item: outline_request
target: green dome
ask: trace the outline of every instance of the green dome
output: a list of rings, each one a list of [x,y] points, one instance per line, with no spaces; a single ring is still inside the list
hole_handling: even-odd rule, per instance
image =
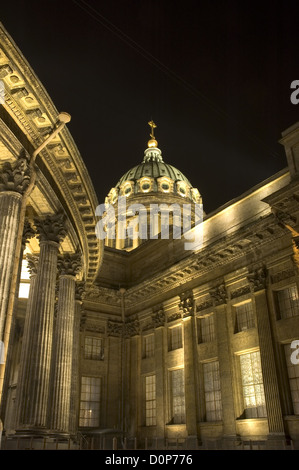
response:
[[[172,166],[163,162],[149,161],[151,162],[144,162],[134,167],[130,170],[124,174],[115,187],[119,187],[124,182],[130,180],[136,181],[144,176],[148,177],[153,178],[167,177],[175,181],[179,180],[186,182],[191,188],[191,184],[189,181],[179,170]]]
[[[167,177],[175,181],[182,181],[186,183],[191,188],[192,186],[189,180],[184,176],[182,172],[175,168],[174,166],[164,163],[160,149],[154,148],[145,150],[145,156],[143,162],[137,165],[124,174],[115,187],[119,187],[126,181],[136,181],[143,177],[155,178]]]

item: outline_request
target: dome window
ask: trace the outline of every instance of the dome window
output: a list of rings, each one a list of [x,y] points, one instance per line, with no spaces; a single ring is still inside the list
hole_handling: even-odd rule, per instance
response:
[[[143,183],[142,186],[142,190],[145,192],[149,191],[150,187],[150,184],[148,183]]]
[[[124,194],[127,196],[131,193],[132,189],[131,186],[127,186],[124,190]]]
[[[161,186],[163,191],[168,192],[170,188],[169,189],[169,184],[167,183],[162,183],[162,184]]]

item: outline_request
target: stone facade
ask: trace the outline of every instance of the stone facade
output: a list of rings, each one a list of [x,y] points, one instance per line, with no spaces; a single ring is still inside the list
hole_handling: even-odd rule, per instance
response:
[[[282,138],[288,166],[282,171],[210,214],[204,214],[202,246],[187,251],[184,238],[147,240],[132,245],[104,244],[95,236],[97,199],[82,159],[67,129],[61,128],[30,167],[29,163],[44,141],[44,136],[57,130],[57,111],[2,26],[0,32],[0,75],[5,84],[6,100],[0,115],[0,257],[2,269],[0,274],[1,414],[3,448],[43,448],[55,440],[72,447],[111,448],[113,437],[121,447],[169,449],[172,444],[187,449],[216,448],[241,448],[249,442],[269,448],[299,447],[298,366],[294,346],[299,339],[298,217],[299,213],[299,122],[284,132]],[[152,175],[140,174],[142,164],[126,174],[114,188],[146,206],[152,201],[172,202],[170,191],[178,204],[184,200],[183,183],[191,201],[202,199],[180,172],[178,182],[173,167],[167,166],[167,175],[160,181],[164,163],[155,146],[149,150],[143,163],[159,172]],[[146,176],[152,186],[141,192],[141,178]],[[187,233],[195,235],[197,226]]]

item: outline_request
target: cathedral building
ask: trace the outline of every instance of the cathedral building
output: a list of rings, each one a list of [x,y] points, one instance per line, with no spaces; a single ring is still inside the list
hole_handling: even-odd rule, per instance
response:
[[[30,66],[5,29],[0,24],[0,79],[5,93],[0,109],[0,378],[2,449],[246,449],[299,449],[299,252],[299,122],[282,132],[281,144],[285,147],[286,168],[211,213],[202,212],[202,197],[196,186],[196,175],[191,183],[184,175],[184,168],[177,169],[171,165],[171,155],[164,155],[154,135],[155,124],[151,121],[150,139],[143,155],[136,155],[136,166],[114,180],[104,205],[100,205],[84,162],[67,127],[70,115],[58,111]]]

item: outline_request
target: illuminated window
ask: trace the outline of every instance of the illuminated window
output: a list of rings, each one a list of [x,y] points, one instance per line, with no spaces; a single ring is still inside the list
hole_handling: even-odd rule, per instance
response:
[[[149,358],[154,356],[154,334],[151,334],[144,337],[143,338],[143,358]]]
[[[277,291],[277,298],[280,316],[282,318],[287,318],[299,315],[299,299],[297,287],[296,285]]]
[[[170,371],[170,378],[171,398],[170,403],[171,401],[171,424],[181,424],[185,423],[185,397],[184,374],[184,369],[177,369]]]
[[[81,381],[81,399],[80,403],[79,426],[82,427],[95,427],[99,426],[100,408],[101,382],[101,378],[90,377],[82,376]]]
[[[216,338],[215,331],[214,314],[212,313],[203,317],[197,318],[198,336],[198,342],[200,343],[204,343],[214,341]]]
[[[289,380],[290,389],[293,405],[293,411],[295,415],[299,415],[299,364],[293,364],[291,361],[291,356],[295,349],[291,348],[289,344],[284,345],[287,368]]]
[[[239,306],[234,306],[235,316],[235,333],[240,332],[255,327],[254,316],[252,303],[251,301],[238,305]]]
[[[139,182],[141,190],[144,192],[149,192],[151,189],[151,180],[147,178],[144,178]]]
[[[126,184],[123,189],[122,191],[124,195],[128,197],[131,194],[132,190],[132,186],[130,184]]]
[[[251,418],[266,417],[267,415],[265,401],[263,381],[260,357],[260,351],[241,355],[240,358],[242,381],[243,388],[244,410],[246,418]]]
[[[84,355],[85,359],[99,360],[103,360],[104,359],[104,355],[103,342],[102,338],[93,337],[89,336],[86,336],[85,339]]]
[[[30,274],[28,268],[28,263],[27,259],[23,259],[21,267],[21,271],[19,288],[19,292],[18,297],[21,298],[27,298],[29,297],[30,283]]]
[[[146,426],[155,426],[156,424],[156,377],[155,375],[145,376],[145,422]]]
[[[221,390],[220,386],[219,365],[219,361],[212,361],[214,362],[205,363],[203,364],[204,382],[205,403],[206,413],[206,421],[218,421],[222,420],[222,413]]]
[[[181,348],[183,347],[182,342],[182,326],[180,325],[175,327],[169,328],[168,333],[168,337],[169,345],[168,343],[169,351],[170,351]]]

